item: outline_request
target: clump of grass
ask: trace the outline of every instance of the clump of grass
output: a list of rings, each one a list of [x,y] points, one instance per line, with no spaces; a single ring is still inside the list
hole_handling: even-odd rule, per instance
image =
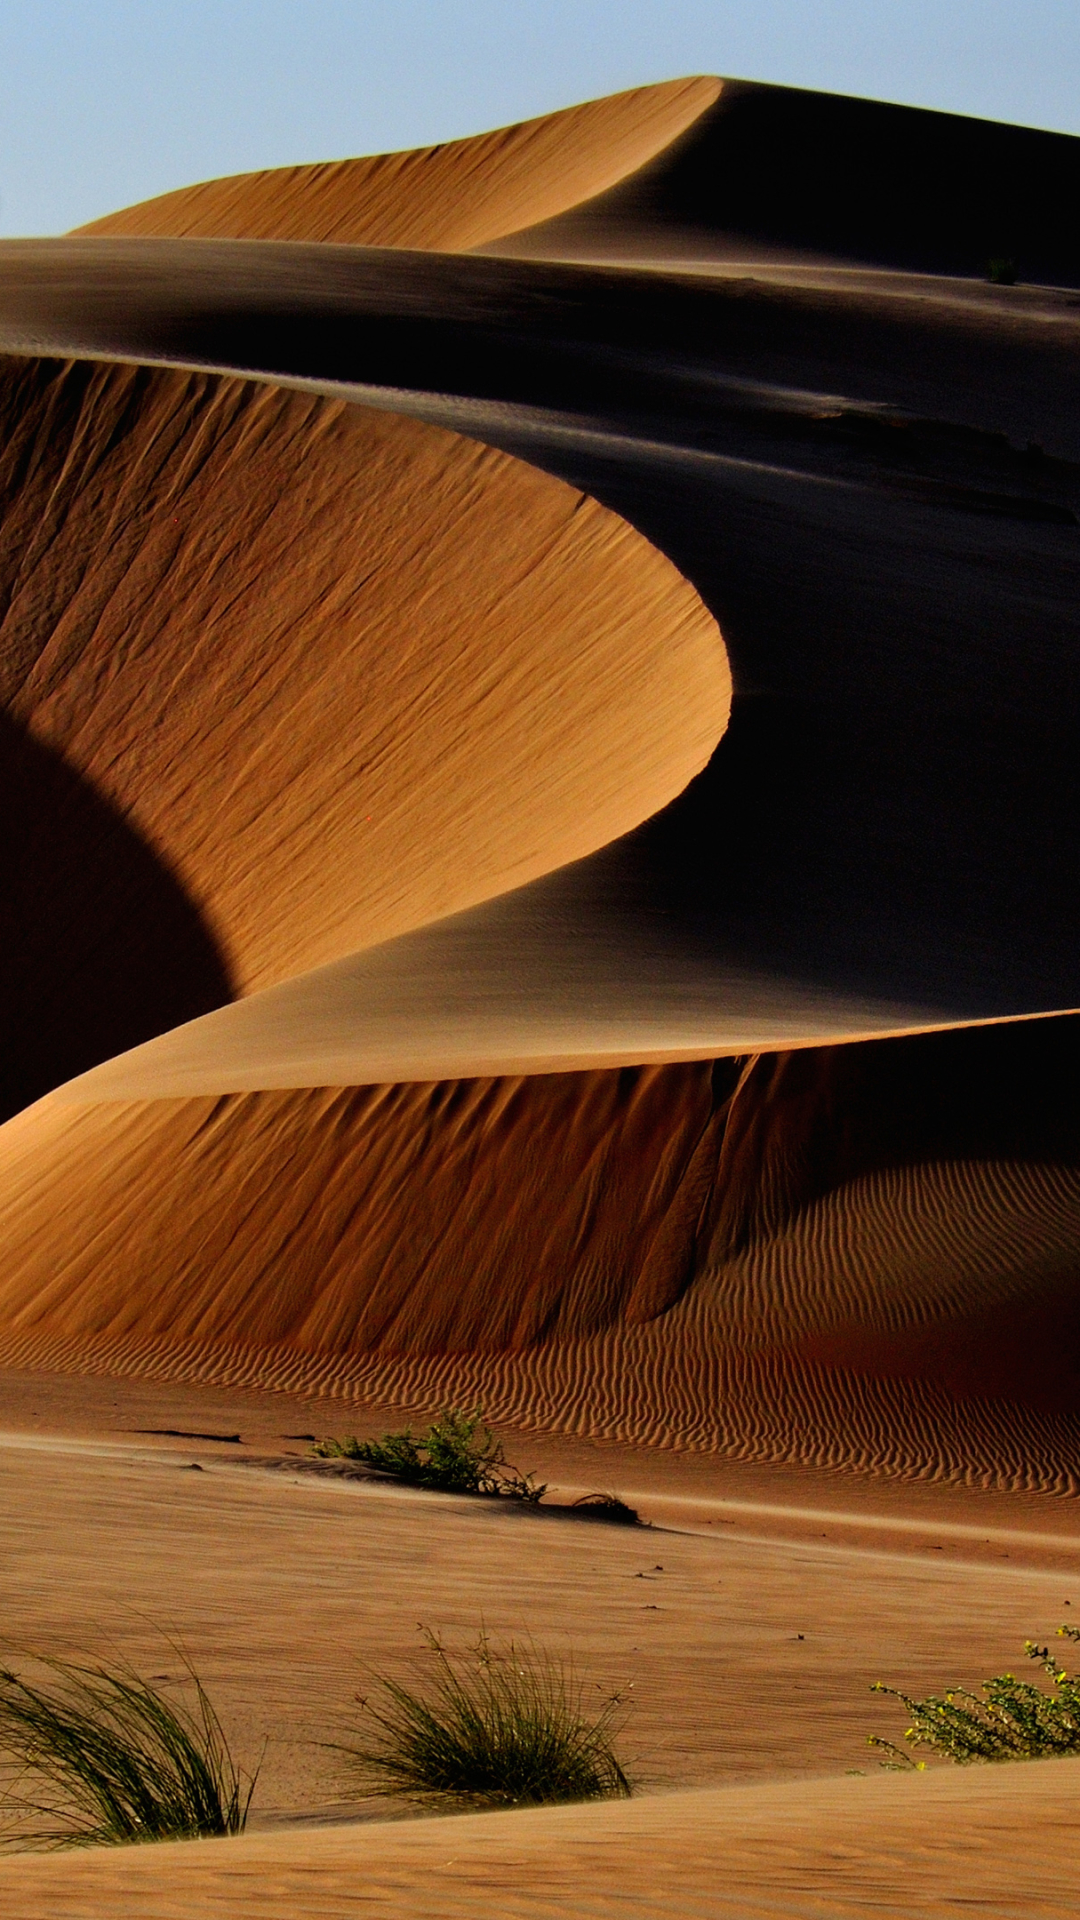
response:
[[[173,1702],[127,1667],[88,1666],[56,1659],[40,1660],[53,1682],[36,1683],[0,1666],[0,1804],[14,1824],[4,1838],[10,1844],[53,1847],[91,1846],[236,1834],[243,1831],[258,1772],[246,1779],[235,1768],[218,1716],[191,1664],[182,1656],[192,1697],[189,1702]]]
[[[901,1700],[912,1721],[903,1738],[914,1748],[923,1747],[938,1756],[961,1765],[1044,1758],[1080,1752],[1080,1675],[1069,1675],[1046,1647],[1027,1640],[1024,1652],[1046,1670],[1054,1686],[1051,1693],[1007,1673],[983,1682],[978,1694],[961,1687],[921,1700],[878,1682],[873,1689]],[[895,1744],[872,1735],[869,1742],[887,1755],[881,1764],[890,1769],[923,1769],[926,1765]],[[1062,1626],[1058,1636],[1080,1641],[1080,1628]]]
[[[572,1503],[571,1510],[587,1518],[609,1524],[632,1526],[640,1526],[640,1514],[613,1492],[600,1492],[582,1496]]]
[[[1014,285],[1017,280],[1017,271],[1014,259],[1003,257],[993,257],[987,263],[987,276],[991,283],[1002,285]]]
[[[377,1700],[357,1696],[366,1716],[365,1738],[339,1749],[349,1756],[367,1790],[437,1805],[508,1807],[630,1796],[632,1787],[612,1745],[624,1722],[624,1701],[618,1693],[603,1696],[598,1710],[586,1703],[584,1689],[570,1670],[547,1655],[511,1642],[499,1651],[483,1634],[471,1648],[449,1652],[435,1634],[423,1629],[434,1667],[426,1685],[416,1690],[394,1679],[380,1678]]]
[[[502,1446],[485,1424],[481,1408],[470,1414],[447,1408],[422,1435],[414,1435],[410,1428],[385,1434],[379,1441],[361,1441],[354,1437],[322,1439],[312,1450],[321,1457],[357,1460],[372,1469],[418,1487],[450,1493],[506,1497],[532,1505],[538,1504],[547,1490],[531,1474],[523,1475],[506,1461]]]

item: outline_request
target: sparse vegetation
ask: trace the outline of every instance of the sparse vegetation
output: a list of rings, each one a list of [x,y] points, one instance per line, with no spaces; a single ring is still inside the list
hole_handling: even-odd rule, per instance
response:
[[[587,1494],[572,1502],[571,1510],[587,1518],[610,1524],[636,1526],[641,1524],[638,1512],[612,1492]]]
[[[1001,285],[1015,285],[1017,278],[1017,272],[1015,263],[1011,258],[1001,257],[994,257],[989,260],[987,267],[987,276],[991,283]]]
[[[451,1493],[508,1497],[535,1506],[548,1489],[529,1474],[523,1475],[506,1461],[502,1446],[484,1423],[482,1409],[469,1414],[448,1408],[435,1420],[424,1435],[414,1435],[410,1429],[388,1433],[376,1441],[324,1439],[312,1449],[320,1457],[356,1460],[374,1470],[418,1487]]]
[[[220,1721],[196,1673],[184,1657],[190,1702],[175,1702],[126,1667],[87,1666],[52,1658],[38,1663],[52,1679],[38,1683],[0,1666],[0,1808],[10,1819],[6,1843],[50,1847],[93,1846],[242,1833],[259,1771],[245,1779],[234,1765]]]
[[[343,1747],[366,1790],[440,1805],[505,1807],[628,1796],[633,1789],[612,1745],[624,1722],[624,1700],[616,1692],[602,1697],[598,1710],[586,1705],[584,1689],[570,1670],[531,1647],[510,1643],[500,1650],[484,1634],[468,1650],[448,1651],[436,1635],[423,1629],[433,1669],[425,1685],[416,1690],[395,1679],[377,1678],[378,1699],[357,1696],[366,1718],[363,1738]]]
[[[961,1765],[1033,1759],[1080,1753],[1080,1676],[1068,1674],[1046,1646],[1027,1641],[1024,1653],[1044,1667],[1054,1685],[1051,1693],[1007,1673],[983,1682],[978,1694],[961,1687],[921,1700],[878,1682],[872,1690],[894,1696],[904,1704],[912,1721],[903,1738],[914,1748],[924,1747],[937,1756]],[[883,1766],[893,1769],[921,1769],[926,1765],[893,1743],[871,1735],[870,1744],[884,1752]],[[1058,1636],[1080,1641],[1080,1629],[1063,1625]]]

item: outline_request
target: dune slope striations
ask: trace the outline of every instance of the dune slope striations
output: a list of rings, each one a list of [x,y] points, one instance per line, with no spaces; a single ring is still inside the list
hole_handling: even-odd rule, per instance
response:
[[[0,1355],[15,1362],[317,1387],[408,1404],[483,1399],[496,1418],[732,1454],[1077,1491],[1080,1144],[1074,1117],[1080,805],[1075,773],[1080,525],[1080,271],[1071,219],[1080,143],[1060,136],[732,82],[691,81],[639,92],[438,150],[211,182],[102,220],[79,236],[1,249],[0,655],[17,848],[8,889],[9,1124],[0,1131]]]

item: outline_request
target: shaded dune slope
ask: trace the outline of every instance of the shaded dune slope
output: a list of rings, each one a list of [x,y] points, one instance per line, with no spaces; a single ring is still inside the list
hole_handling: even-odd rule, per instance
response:
[[[958,303],[945,285],[914,279],[893,297],[493,260],[331,248],[128,239],[21,244],[0,260],[0,315],[9,341],[48,337],[88,350],[258,361],[267,372],[407,408],[489,439],[604,501],[670,556],[717,616],[733,663],[733,721],[706,774],[650,825],[502,909],[481,1000],[505,991],[500,949],[531,979],[563,969],[558,945],[614,959],[633,1024],[659,973],[690,984],[681,1002],[653,998],[670,1029],[647,1049],[655,1057],[767,1046],[1068,1008],[1080,1004],[1075,918],[1079,838],[1075,779],[1078,514],[1080,330],[1071,297],[985,287]],[[623,1005],[603,969],[585,978],[577,965],[575,1044],[468,1048],[427,1057],[431,1075],[627,1059],[627,1046],[581,1032],[596,1008],[619,1022]],[[292,1078],[397,1077],[426,1071],[404,1034],[398,1053],[296,1064]],[[709,996],[733,1017],[698,1023],[694,984],[709,974]],[[632,947],[642,927],[654,959],[639,968]],[[417,951],[401,951],[401,979],[417,979]]]
[[[35,837],[12,836],[9,862],[6,1012],[19,1038],[9,1110],[126,1040],[437,915],[551,867],[646,816],[704,763],[727,718],[727,664],[714,623],[671,565],[596,503],[506,456],[411,421],[221,378],[115,367],[8,361],[0,380],[0,690],[14,767],[57,765],[55,809],[44,773],[17,777]],[[111,1026],[95,1020],[85,977],[58,1032],[73,953],[61,930],[70,917],[75,945],[100,949],[98,994],[130,1003]],[[134,849],[116,877],[108,870],[123,837]]]
[[[592,198],[642,166],[713,103],[721,83],[702,77],[637,89],[485,134],[421,150],[270,170],[204,182],[106,216],[78,230],[87,236],[136,235],[302,240],[434,250],[464,250],[557,215],[568,207]]]
[[[1080,284],[1080,247],[1072,214],[1080,189],[1080,146],[1072,136],[862,99],[725,79],[716,100],[655,157],[590,201],[491,245],[491,251],[574,259],[624,259],[662,264],[843,264],[910,273],[985,277],[990,260],[1010,261],[1020,279],[1069,286]]]
[[[84,1106],[48,1099],[0,1132],[0,1211],[7,1254],[0,1300],[0,1354],[10,1363],[300,1387],[414,1405],[480,1398],[493,1416],[521,1424],[769,1459],[1080,1491],[1080,1331],[1075,1280],[1080,1254],[1080,1128],[1073,1093],[1080,1024],[1069,1019],[737,1060],[593,1073]]]

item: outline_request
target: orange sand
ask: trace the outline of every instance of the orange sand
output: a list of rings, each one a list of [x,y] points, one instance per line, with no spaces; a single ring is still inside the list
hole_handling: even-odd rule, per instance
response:
[[[179,1634],[213,1693],[241,1762],[251,1763],[271,1732],[250,1838],[238,1842],[0,1860],[4,1912],[37,1916],[338,1915],[629,1913],[959,1914],[973,1898],[990,1914],[1070,1911],[1077,1762],[930,1774],[911,1781],[876,1774],[865,1738],[898,1731],[898,1709],[867,1691],[877,1677],[921,1691],[1014,1665],[1025,1634],[1047,1634],[1080,1603],[1078,1541],[1069,1503],[792,1476],[583,1446],[574,1460],[551,1442],[506,1434],[513,1456],[567,1491],[615,1483],[659,1526],[645,1533],[304,1474],[297,1432],[339,1426],[344,1409],[277,1396],[3,1375],[0,1542],[5,1568],[5,1651],[101,1652],[103,1642],[154,1675],[177,1673],[160,1629]],[[633,1710],[621,1743],[642,1788],[630,1804],[387,1824],[382,1807],[348,1801],[349,1779],[322,1743],[345,1735],[367,1665],[400,1673],[415,1655],[418,1617],[466,1640],[483,1618],[493,1636],[523,1635],[573,1657],[586,1684],[625,1687]],[[239,1444],[137,1432],[156,1425],[240,1434]],[[695,1533],[669,1514],[692,1491]]]
[[[1077,1424],[1071,1276],[1080,1244],[1080,1171],[1070,1106],[1052,1104],[1071,1021],[762,1059],[747,1072],[732,1062],[482,1081],[86,1105],[48,1098],[0,1131],[0,1217],[7,1254],[0,1292],[0,1351],[11,1363],[320,1389],[402,1403],[483,1402],[495,1416],[522,1426],[721,1451],[734,1458],[843,1464],[901,1475],[1077,1490]],[[921,1102],[957,1067],[970,1081],[928,1138]],[[994,1047],[997,1085],[979,1080],[977,1063]]]
[[[973,1909],[993,1920],[1069,1920],[1076,1908],[1073,1881],[1074,1809],[1080,1762],[1057,1761],[1023,1769],[1020,1779],[988,1769],[924,1780],[838,1780],[794,1786],[697,1791],[623,1805],[467,1816],[452,1821],[274,1835],[79,1858],[11,1861],[0,1868],[0,1880],[12,1920],[38,1920],[45,1907],[56,1920],[89,1920],[106,1911],[117,1920],[277,1920],[285,1911],[299,1920],[369,1914],[383,1920],[475,1920],[479,1914],[527,1920],[620,1920],[628,1914],[650,1919],[815,1920],[911,1919],[956,1920]]]
[[[615,517],[558,482],[500,454],[416,423],[220,378],[9,361],[0,393],[6,422],[0,649],[8,722],[105,806],[178,886],[214,945],[235,991],[246,992],[502,889],[601,844],[663,804],[703,764],[726,721],[730,679],[717,627],[671,565]],[[35,918],[40,859],[9,906],[8,943],[27,957],[18,1045],[42,1019],[65,948],[44,955],[23,933]],[[11,1097],[14,1105],[125,1041],[122,1029],[51,1036]],[[145,936],[153,905],[102,930],[116,949]],[[79,878],[96,852],[78,847]]]
[[[285,168],[215,180],[176,191],[96,220],[77,231],[87,235],[139,235],[308,240],[459,252],[549,218],[610,188],[672,142],[718,98],[722,83],[708,78],[692,78],[634,90],[472,138],[409,152]]]

